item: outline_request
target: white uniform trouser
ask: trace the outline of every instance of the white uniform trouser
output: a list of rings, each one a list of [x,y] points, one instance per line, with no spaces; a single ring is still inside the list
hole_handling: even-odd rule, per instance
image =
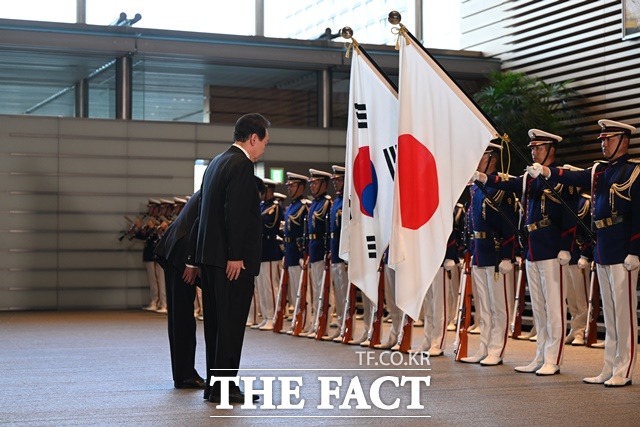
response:
[[[446,297],[447,312],[446,313],[446,324],[453,323],[456,317],[458,308],[456,304],[460,285],[460,276],[461,278],[460,264],[456,264],[451,271],[451,283],[447,292]]]
[[[277,297],[276,293],[279,283],[280,274],[279,261],[268,261],[264,262],[261,262],[259,274],[256,278],[256,290],[259,296],[258,298],[260,306],[260,310],[262,314],[263,320],[269,320],[273,319],[275,311],[275,306]]]
[[[636,285],[638,278],[638,269],[630,272],[625,269],[623,264],[605,265],[597,264],[597,272],[601,293],[604,318],[606,331],[603,373],[631,379],[637,356],[637,338],[638,334],[637,317],[637,296]]]
[[[325,266],[324,260],[309,263],[309,274],[310,272],[309,280],[311,285],[308,289],[312,290],[311,294],[312,300],[312,310],[309,314],[311,317],[313,323],[318,312],[319,308],[319,300],[322,293],[323,279],[323,274]],[[316,324],[312,324],[311,332],[315,333]],[[327,331],[323,331],[323,333]]]
[[[395,302],[396,289],[395,288],[395,271],[386,265],[384,266],[385,284],[384,292],[387,310],[392,321],[388,340],[386,341],[397,343],[397,339],[401,328],[402,328],[402,318],[403,320],[402,311],[397,306]]]
[[[566,283],[567,295],[567,303],[569,312],[571,316],[571,330],[568,336],[580,336],[584,337],[586,327],[588,306],[589,283],[588,270],[578,268],[577,264],[569,265],[563,267],[563,279]]]
[[[307,278],[306,301],[297,301],[298,297],[300,294],[300,286],[302,282],[303,275],[305,272],[300,266],[289,267],[290,279],[290,286],[292,285],[295,290],[294,307],[297,304],[302,307],[307,307],[304,311],[302,332],[310,332],[314,319],[311,311],[313,295],[313,287],[310,281],[310,277]],[[305,271],[309,275],[309,268]],[[294,321],[295,319],[295,311],[294,313]],[[294,323],[292,320],[292,328]]]
[[[148,282],[150,289],[150,305],[155,306],[160,309],[167,308],[166,297],[166,292],[164,272],[161,266],[156,261],[152,261],[148,262],[144,262],[147,273]]]
[[[425,296],[423,303],[424,319],[424,340],[421,346],[427,350],[430,348],[444,349],[446,337],[446,326],[447,300],[446,295],[448,294],[450,286],[450,281],[443,267],[439,267],[435,277]]]
[[[338,325],[342,325],[343,321],[345,305],[348,291],[348,287],[347,268],[345,263],[341,262],[342,263],[335,263],[331,264],[332,283],[333,283],[335,307],[337,315],[337,321]]]
[[[561,267],[555,258],[542,261],[526,261],[526,273],[530,291],[532,307],[537,336],[537,350],[534,362],[547,364],[560,365],[562,360],[566,327],[566,306],[565,302],[566,288],[561,272]]]
[[[289,279],[288,289],[288,293],[287,297],[290,305],[295,308],[296,299],[298,290],[298,286],[302,269],[299,264],[288,267]]]
[[[499,273],[497,281],[495,277],[495,266],[482,267],[472,266],[473,286],[477,289],[479,300],[480,346],[476,353],[478,355],[485,355],[503,358],[508,338],[509,314],[511,310],[509,296],[509,288],[513,286],[513,270],[505,275]]]

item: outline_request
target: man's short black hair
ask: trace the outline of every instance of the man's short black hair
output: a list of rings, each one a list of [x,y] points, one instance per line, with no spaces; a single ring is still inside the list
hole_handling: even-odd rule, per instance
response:
[[[269,128],[271,124],[265,117],[258,113],[250,113],[242,116],[236,121],[234,132],[234,141],[246,142],[252,134],[256,133],[261,141],[266,135],[266,130]]]

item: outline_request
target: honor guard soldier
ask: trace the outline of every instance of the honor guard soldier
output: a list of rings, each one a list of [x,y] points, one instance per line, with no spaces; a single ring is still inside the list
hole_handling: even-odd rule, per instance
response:
[[[265,186],[260,207],[262,222],[262,256],[259,274],[256,278],[256,288],[259,294],[260,310],[264,320],[259,324],[251,327],[255,329],[266,330],[273,330],[273,322],[276,300],[276,294],[280,277],[280,271],[279,264],[283,255],[279,244],[280,224],[284,217],[284,213],[279,201],[275,198],[274,191],[277,183],[269,179],[262,179]]]
[[[576,218],[563,204],[562,199],[576,214],[579,195],[575,187],[560,185],[554,187],[555,193],[560,195],[561,201],[548,188],[541,178],[532,178],[527,175],[503,181],[499,175],[490,176],[488,180],[486,175],[480,174],[480,180],[488,186],[514,192],[520,197],[524,210],[524,225],[527,236],[525,252],[527,278],[530,291],[532,308],[537,335],[537,349],[535,357],[529,365],[515,367],[516,372],[533,373],[542,376],[559,374],[563,355],[566,326],[566,285],[562,279],[562,266],[569,264],[576,231]],[[556,167],[555,158],[556,148],[562,137],[537,129],[530,129],[528,133],[533,162]]]
[[[331,173],[326,172],[314,169],[309,169],[310,176],[309,183],[313,199],[309,208],[308,219],[307,223],[308,227],[309,251],[309,266],[313,305],[312,314],[312,319],[314,319],[319,308],[319,304],[323,283],[322,279],[325,266],[324,259],[328,249],[329,217],[331,209],[331,198],[327,193],[330,178],[333,177]],[[311,338],[315,338],[317,325],[312,325],[311,331],[305,331],[300,335],[305,335]],[[325,335],[326,331],[322,331],[322,335]]]
[[[563,279],[567,284],[567,306],[570,317],[570,324],[571,328],[565,339],[565,344],[570,344],[574,346],[580,346],[585,344],[585,334],[587,318],[589,289],[589,268],[591,255],[588,249],[590,246],[590,238],[579,226],[576,231],[575,243],[571,255],[571,261],[563,271],[564,274]],[[578,203],[578,217],[586,224],[590,223],[589,217],[590,201],[590,196],[582,193]]]
[[[515,259],[516,235],[515,227],[517,223],[515,197],[514,193],[503,190],[486,189],[486,195],[475,182],[470,188],[469,221],[469,229],[472,233],[471,248],[473,285],[477,288],[478,298],[477,304],[480,320],[480,346],[475,355],[462,358],[461,361],[467,363],[479,363],[485,366],[493,366],[502,364],[507,342],[511,302],[509,298],[509,288],[513,283],[513,263]],[[490,180],[498,177],[497,168],[500,157],[501,146],[489,142],[489,146],[479,162],[478,169]],[[451,262],[452,255],[449,260],[445,260],[444,266]]]
[[[447,331],[456,331],[456,326],[457,308],[456,301],[460,286],[461,266],[460,258],[462,258],[463,248],[462,242],[464,238],[464,230],[466,218],[466,212],[463,204],[458,202],[454,209],[454,219],[453,228],[457,245],[456,252],[459,256],[455,260],[455,267],[451,269],[451,285],[446,296],[447,314]]]
[[[146,269],[148,282],[150,290],[150,304],[142,309],[155,312],[167,314],[166,292],[164,273],[161,267],[155,260],[154,250],[159,238],[158,229],[160,222],[155,216],[160,216],[161,201],[156,199],[149,199],[147,204],[148,208],[148,213],[144,223],[140,222],[141,226],[136,230],[134,237],[144,242],[143,253],[143,262]]]
[[[291,203],[287,208],[284,217],[284,234],[285,266],[288,270],[290,281],[288,296],[290,305],[295,306],[298,288],[300,282],[302,270],[301,265],[302,255],[299,244],[299,240],[303,238],[304,230],[304,223],[308,213],[308,200],[303,197],[309,177],[288,171],[286,184],[289,198],[291,199]]]
[[[331,274],[334,292],[334,298],[336,306],[337,320],[338,327],[333,333],[322,338],[325,340],[334,340],[340,336],[341,325],[343,324],[345,304],[347,296],[349,285],[347,274],[347,267],[344,261],[339,256],[340,233],[342,224],[343,192],[345,168],[337,165],[332,165],[333,173],[331,177],[336,194],[331,206],[330,217],[330,228]]]
[[[591,189],[592,225],[595,232],[595,245],[593,253],[600,285],[606,331],[603,369],[598,376],[585,378],[583,382],[614,387],[630,385],[637,356],[637,286],[640,249],[640,182],[637,178],[640,174],[640,160],[630,159],[628,151],[631,135],[636,130],[634,126],[606,119],[598,120],[601,130],[599,137],[605,161],[598,161],[589,169],[582,171],[570,171],[537,163],[529,168],[529,174],[536,176],[541,174],[552,181]]]

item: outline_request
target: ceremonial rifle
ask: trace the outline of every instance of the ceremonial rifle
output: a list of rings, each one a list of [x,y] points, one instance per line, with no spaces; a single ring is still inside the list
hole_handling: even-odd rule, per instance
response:
[[[329,305],[331,282],[331,256],[330,247],[328,239],[329,234],[325,228],[324,244],[325,248],[324,261],[324,269],[322,277],[322,287],[320,291],[318,306],[318,313],[316,314],[315,327],[316,333],[315,340],[322,340],[322,337],[326,334],[329,312]],[[330,215],[328,211],[325,216],[325,223],[328,229],[330,222]]]
[[[348,344],[353,338],[353,321],[355,317],[356,311],[356,287],[352,282],[349,286],[349,290],[345,304],[344,317],[342,329],[343,329],[342,342],[344,344]]]
[[[370,342],[369,347],[374,348],[374,346],[380,344],[381,338],[382,320],[384,316],[384,287],[386,286],[385,282],[384,273],[384,257],[380,263],[378,270],[379,274],[378,299],[376,311],[374,313],[374,319],[372,323],[372,330]]]
[[[401,333],[399,340],[399,351],[403,353],[408,353],[411,348],[412,336],[413,319],[407,315],[403,315],[403,319],[405,320]]]
[[[516,340],[521,334],[522,320],[522,316],[525,306],[525,293],[526,281],[525,262],[523,259],[519,266],[514,308],[511,325],[510,324],[511,337]]]
[[[456,330],[456,338],[453,346],[454,348],[455,360],[458,361],[467,356],[468,348],[468,333],[471,323],[471,304],[472,294],[471,261],[471,256],[470,249],[467,247],[464,254],[464,263],[463,267],[464,279],[461,283],[459,297],[458,320]]]
[[[591,267],[591,275],[588,305],[587,320],[585,332],[586,344],[587,347],[592,347],[597,341],[598,326],[597,323],[600,313],[599,284],[596,268],[594,262]]]
[[[283,258],[283,270],[280,279],[279,288],[276,306],[276,312],[274,318],[274,327],[273,331],[276,333],[280,333],[282,330],[285,313],[287,310],[287,298],[289,282],[289,277],[288,268],[286,262],[286,258]]]
[[[301,245],[302,249],[302,258],[303,262],[301,276],[299,283],[295,307],[293,319],[293,328],[292,336],[299,336],[304,326],[307,314],[307,303],[306,298],[308,283],[308,241],[307,218],[305,215],[303,222],[304,227],[302,241]]]

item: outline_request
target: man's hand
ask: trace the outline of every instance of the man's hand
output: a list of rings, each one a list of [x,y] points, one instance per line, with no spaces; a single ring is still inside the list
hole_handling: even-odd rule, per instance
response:
[[[529,166],[527,166],[526,171],[532,178],[537,178],[540,174],[544,177],[549,177],[550,175],[550,170],[548,167],[544,166],[539,163],[534,163],[533,165]]]
[[[487,182],[487,175],[481,172],[477,171],[475,171],[472,177],[472,182],[478,181],[484,184]]]
[[[629,254],[625,259],[624,262],[624,266],[627,271],[632,271],[636,269],[640,266],[640,261],[638,256],[637,255],[633,255]]]
[[[565,250],[560,250],[557,256],[557,259],[558,263],[562,266],[568,265],[571,259],[571,255],[570,252]]]
[[[580,269],[587,269],[590,267],[590,263],[587,257],[581,256],[578,261],[577,264]]]
[[[451,271],[455,266],[455,261],[451,259],[445,259],[444,264],[443,262],[443,267],[445,271]]]
[[[193,266],[185,266],[185,269],[182,278],[184,282],[190,285],[194,285],[197,277],[199,276],[199,271],[197,267]]]
[[[505,274],[509,273],[513,268],[513,266],[512,262],[508,259],[503,259],[499,264],[498,268],[499,268],[500,273]]]
[[[229,280],[232,281],[236,280],[240,276],[241,270],[245,270],[244,262],[241,260],[237,261],[233,261],[229,260],[227,263],[226,271],[226,275]]]

